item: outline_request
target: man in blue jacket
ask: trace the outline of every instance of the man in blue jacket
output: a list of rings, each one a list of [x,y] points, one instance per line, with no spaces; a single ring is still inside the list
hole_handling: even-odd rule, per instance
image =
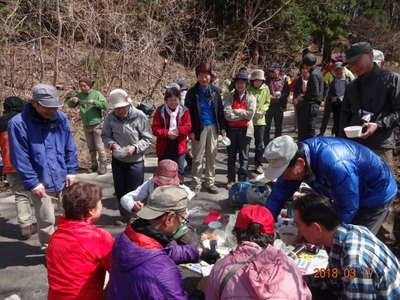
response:
[[[302,181],[307,183],[318,193],[331,198],[342,222],[365,226],[376,235],[389,210],[390,205],[397,192],[397,186],[390,169],[380,157],[366,147],[355,142],[339,138],[317,137],[308,139],[298,144],[289,136],[282,136],[273,140],[266,148],[264,155],[268,162],[266,173],[267,178],[272,179],[278,178],[265,205],[276,217],[285,203],[299,187]]]
[[[31,103],[27,104],[23,112],[15,116],[9,123],[8,128],[11,158],[12,163],[21,179],[26,190],[31,191],[33,203],[39,229],[39,240],[43,250],[45,251],[50,237],[54,230],[55,219],[54,202],[61,206],[61,191],[66,187],[72,185],[78,164],[76,147],[70,130],[68,120],[65,114],[58,110],[63,104],[58,95],[57,89],[49,84],[40,84],[33,86]]]

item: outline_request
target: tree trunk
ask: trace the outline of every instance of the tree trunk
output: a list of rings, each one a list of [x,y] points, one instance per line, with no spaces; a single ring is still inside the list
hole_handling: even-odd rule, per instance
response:
[[[54,59],[54,70],[53,85],[56,86],[58,77],[59,69],[59,54],[61,46],[62,28],[62,22],[60,10],[60,0],[57,0],[57,8],[58,26],[58,32],[56,49],[56,53]]]

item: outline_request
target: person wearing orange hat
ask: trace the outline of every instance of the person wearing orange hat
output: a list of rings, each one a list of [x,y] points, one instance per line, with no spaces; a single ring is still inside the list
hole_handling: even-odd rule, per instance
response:
[[[299,269],[293,260],[292,260],[281,251],[272,246],[275,237],[274,222],[274,217],[268,209],[260,205],[249,205],[242,208],[239,212],[233,232],[237,239],[239,245],[230,254],[219,260],[215,264],[209,276],[205,300],[228,299],[287,299],[291,300],[308,299],[312,298],[311,294],[306,284],[303,280]]]

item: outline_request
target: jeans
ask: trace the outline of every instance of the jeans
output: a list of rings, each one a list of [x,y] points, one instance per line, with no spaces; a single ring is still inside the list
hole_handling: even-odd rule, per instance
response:
[[[264,143],[265,147],[267,146],[270,140],[270,131],[272,123],[273,119],[274,120],[275,130],[275,138],[281,136],[282,134],[282,130],[283,114],[284,110],[281,105],[280,103],[271,103],[268,110],[266,113],[266,125],[264,133]]]
[[[179,154],[175,153],[168,153],[158,157],[158,162],[162,161],[160,160],[169,159],[175,161],[178,165],[178,172],[181,183],[183,183],[184,177],[184,170],[186,154],[188,153]]]
[[[231,141],[231,145],[227,147],[228,153],[228,182],[235,182],[236,176],[236,172],[235,167],[237,154],[239,154],[239,160],[238,181],[246,181],[248,174],[248,158],[250,143],[250,138],[246,136],[247,131],[247,127],[228,127],[227,132],[227,136]]]
[[[359,209],[356,215],[352,221],[351,224],[357,225],[361,225],[367,227],[372,233],[376,235],[381,227],[385,219],[388,214],[391,207],[393,201],[392,200],[382,206],[375,208],[369,208]]]
[[[265,145],[264,143],[264,139],[265,125],[254,125],[254,129],[255,147],[255,166],[263,165],[262,164],[263,157]]]
[[[315,121],[318,114],[319,108],[319,104],[307,102],[300,102],[297,107],[298,125],[298,141],[302,141],[311,137],[315,136]]]
[[[112,171],[113,175],[114,187],[116,195],[118,202],[120,213],[122,217],[127,217],[130,213],[125,210],[121,205],[120,200],[125,194],[134,190],[144,182],[144,161],[137,162],[131,163],[126,163],[118,160],[113,157],[112,160]]]

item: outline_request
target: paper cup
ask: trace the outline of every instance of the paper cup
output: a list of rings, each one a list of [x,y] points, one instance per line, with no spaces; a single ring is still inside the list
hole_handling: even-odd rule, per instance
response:
[[[344,130],[345,133],[348,138],[356,138],[361,136],[362,130],[362,126],[348,126],[350,127],[345,127]]]
[[[223,145],[228,146],[232,145],[231,144],[231,143],[230,139],[226,136],[224,137],[223,137],[221,141]]]

